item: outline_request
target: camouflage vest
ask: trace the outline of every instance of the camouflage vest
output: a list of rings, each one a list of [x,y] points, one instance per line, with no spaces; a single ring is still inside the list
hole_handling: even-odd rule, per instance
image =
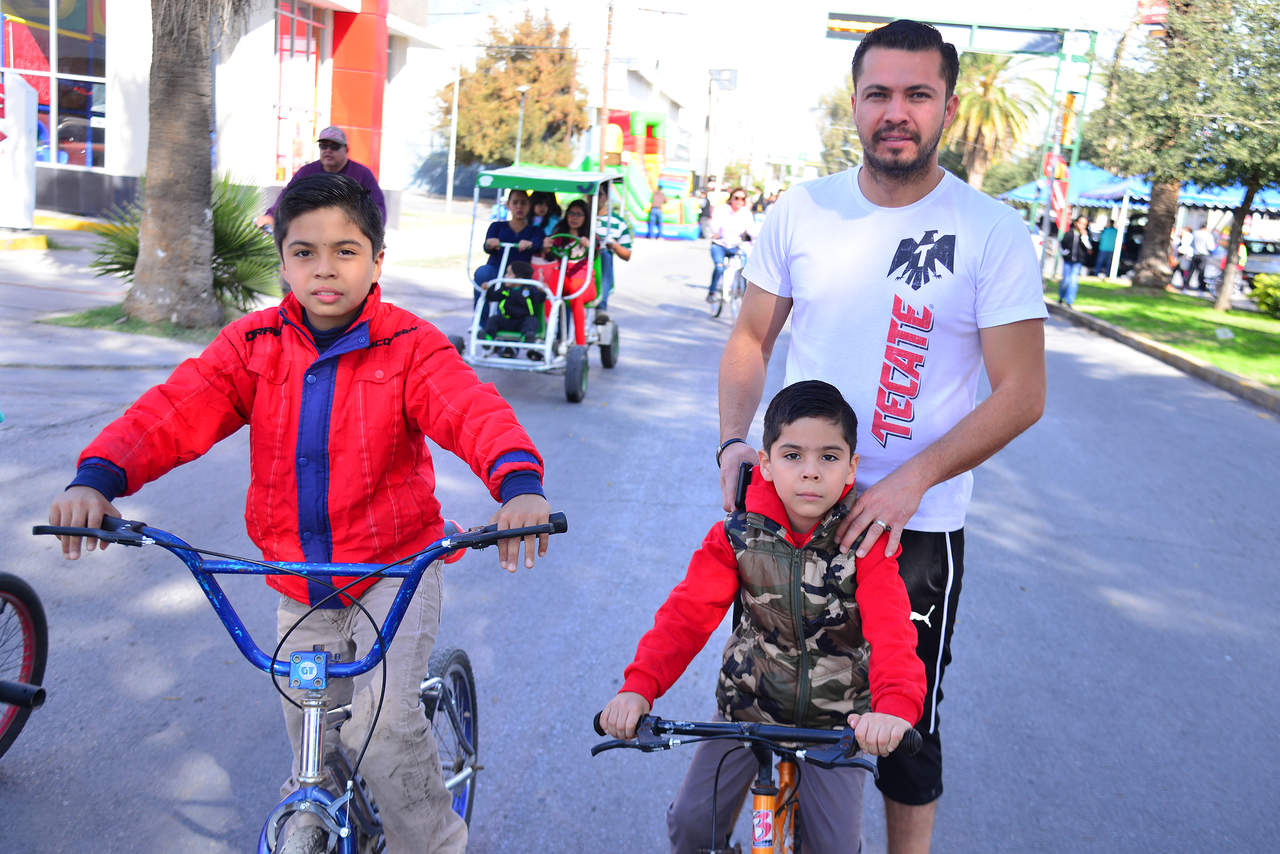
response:
[[[786,540],[786,528],[762,514],[737,512],[727,518],[723,525],[738,562],[740,617],[726,645],[717,687],[718,710],[728,719],[825,728],[842,727],[849,712],[865,712],[871,707],[868,674],[869,648],[863,636],[859,610],[855,600],[856,580],[854,550],[839,554],[834,531],[846,510],[839,504],[817,527],[811,540],[799,550]]]

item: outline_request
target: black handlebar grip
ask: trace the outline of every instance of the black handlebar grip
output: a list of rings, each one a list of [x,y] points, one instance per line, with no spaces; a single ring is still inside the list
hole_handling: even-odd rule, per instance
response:
[[[595,713],[592,724],[597,735],[603,736],[608,735],[601,725],[601,719],[602,711]]]
[[[549,521],[552,533],[562,533],[566,532],[568,527],[566,514],[562,512],[556,512],[549,515]]]
[[[47,535],[89,537],[112,543],[130,546],[142,546],[143,538],[140,532],[145,523],[108,516],[104,516],[98,528],[67,526],[41,525],[33,526],[32,531],[33,535]]]
[[[892,755],[906,756],[913,756],[921,751],[923,744],[923,738],[920,732],[914,728],[910,728],[903,736],[898,746],[892,753]]]
[[[0,679],[0,703],[6,704],[25,709],[35,709],[43,705],[46,697],[46,691],[42,686],[19,682],[11,682]]]
[[[748,462],[741,462],[739,469],[735,494],[735,508],[739,511],[745,511],[745,502],[747,489],[751,481],[753,465]]]

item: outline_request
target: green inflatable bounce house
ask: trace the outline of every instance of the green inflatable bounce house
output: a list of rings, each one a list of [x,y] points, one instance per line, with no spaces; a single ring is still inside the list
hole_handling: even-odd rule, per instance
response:
[[[611,110],[605,133],[605,163],[601,165],[597,157],[587,156],[579,166],[586,171],[617,171],[624,176],[624,213],[637,236],[648,236],[648,218],[653,193],[660,188],[667,198],[662,210],[663,220],[662,233],[664,238],[692,240],[699,237],[698,215],[701,205],[693,195],[693,170],[668,167],[666,163],[666,116],[658,113]]]

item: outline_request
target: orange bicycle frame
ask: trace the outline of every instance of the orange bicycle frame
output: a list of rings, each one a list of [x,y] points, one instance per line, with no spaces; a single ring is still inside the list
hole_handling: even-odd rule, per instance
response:
[[[796,797],[797,771],[793,760],[785,758],[777,762],[778,786],[773,784],[771,762],[766,759],[760,763],[756,780],[751,789],[752,797],[752,854],[791,854],[794,850],[794,836],[798,804]],[[753,752],[766,749],[753,745]]]

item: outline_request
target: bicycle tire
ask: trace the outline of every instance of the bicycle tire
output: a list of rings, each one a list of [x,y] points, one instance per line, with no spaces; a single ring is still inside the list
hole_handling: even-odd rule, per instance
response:
[[[48,637],[45,613],[37,595],[25,581],[11,574],[0,572],[0,679],[39,685],[43,679],[47,658]],[[0,757],[4,754],[14,742],[26,723],[32,710],[0,703]]]
[[[740,266],[735,271],[730,290],[730,303],[731,319],[735,321],[739,314],[745,291],[745,279],[743,275],[743,271]]]
[[[725,300],[724,297],[723,286],[714,294],[714,298],[707,302],[707,306],[709,313],[712,318],[718,318],[722,312]]]
[[[328,834],[324,828],[317,826],[307,826],[298,829],[294,832],[290,833],[280,846],[275,849],[275,854],[326,854]]]
[[[437,704],[424,703],[427,719],[432,728],[440,757],[441,771],[446,781],[469,768],[472,774],[451,789],[453,810],[469,825],[475,799],[478,764],[478,733],[477,700],[474,674],[468,657],[462,649],[450,646],[433,650],[428,666],[428,677],[439,677],[444,683],[446,691]],[[456,713],[461,733],[456,730],[448,710],[442,706],[449,702]],[[470,757],[463,748],[460,739],[465,739],[472,749]]]

